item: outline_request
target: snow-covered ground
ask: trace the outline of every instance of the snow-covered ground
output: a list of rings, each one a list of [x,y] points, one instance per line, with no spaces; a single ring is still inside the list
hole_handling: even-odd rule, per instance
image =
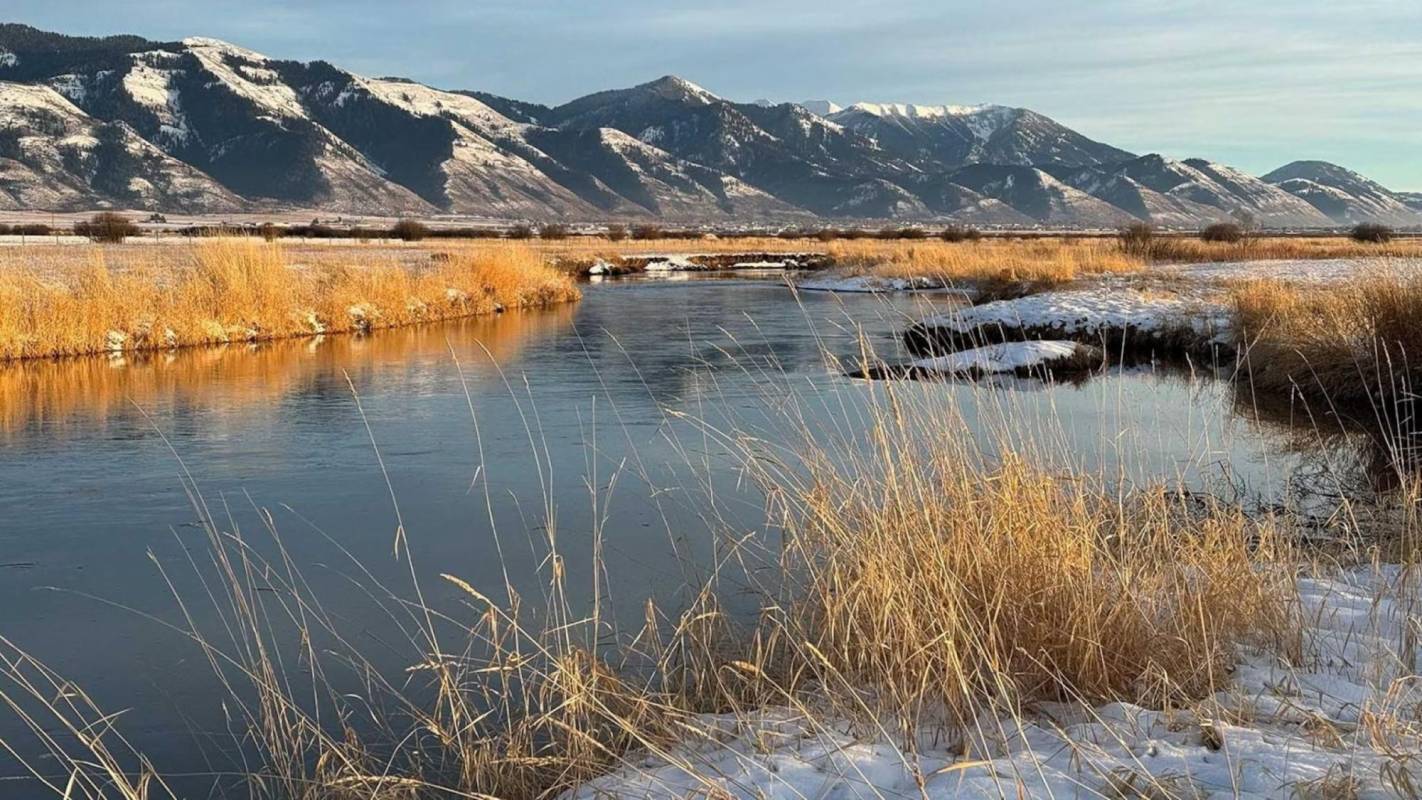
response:
[[[1106,332],[1126,330],[1147,334],[1161,334],[1184,330],[1211,337],[1227,325],[1227,311],[1222,305],[1186,295],[1146,291],[1117,287],[1097,287],[1044,293],[1008,300],[996,301],[927,317],[922,323],[925,327],[943,329],[963,334],[990,327],[1017,329],[1043,334],[1055,334],[1067,339],[1094,338]]]
[[[1038,340],[987,345],[932,358],[919,359],[910,363],[911,367],[919,370],[947,374],[962,374],[966,373],[997,374],[1037,368],[1050,369],[1054,364],[1078,358],[1083,345],[1071,341]]]
[[[803,291],[819,291],[853,293],[869,293],[947,291],[947,287],[940,280],[924,277],[882,277],[870,275],[845,276],[830,274],[793,281],[794,288]]]
[[[1299,581],[1302,657],[1295,661],[1268,648],[1243,654],[1232,684],[1193,708],[1157,712],[1121,702],[1095,707],[1051,703],[1020,719],[986,712],[961,743],[939,731],[921,730],[911,749],[876,725],[823,718],[779,707],[741,716],[724,715],[699,717],[685,744],[659,756],[647,755],[566,795],[566,800],[691,797],[802,800],[813,798],[1112,798],[1310,798],[1417,797],[1422,786],[1421,687],[1417,673],[1422,576],[1388,566]]]
[[[1240,262],[1215,262],[1159,268],[1157,273],[1190,281],[1215,283],[1220,282],[1255,279],[1274,279],[1305,284],[1330,284],[1344,282],[1373,273],[1406,270],[1415,271],[1422,270],[1422,259],[1360,258],[1354,259],[1246,261]]]

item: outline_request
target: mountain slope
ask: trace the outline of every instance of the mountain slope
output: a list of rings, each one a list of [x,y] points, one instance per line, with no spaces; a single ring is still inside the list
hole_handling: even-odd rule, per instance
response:
[[[1307,202],[1337,223],[1376,222],[1405,225],[1417,223],[1417,209],[1411,208],[1402,196],[1355,172],[1332,163],[1320,161],[1295,161],[1264,175],[1262,179]]]
[[[0,82],[0,207],[11,209],[63,209],[92,207],[98,205],[205,212],[231,211],[241,207],[241,200],[195,168],[178,161],[146,141],[123,122],[101,122],[86,115],[63,96],[48,87]]]
[[[828,116],[831,121],[874,142],[896,157],[941,168],[956,168],[973,162],[1025,166],[1048,163],[1076,166],[1109,163],[1131,158],[1133,154],[1089,139],[1034,111],[1002,106],[923,106],[907,104],[858,103]]]
[[[1063,183],[1043,170],[1025,166],[979,164],[961,168],[948,177],[953,183],[966,187],[984,196],[1004,202],[1017,211],[1040,223],[1063,225],[1120,224],[1131,220],[1132,215],[1084,192]]]

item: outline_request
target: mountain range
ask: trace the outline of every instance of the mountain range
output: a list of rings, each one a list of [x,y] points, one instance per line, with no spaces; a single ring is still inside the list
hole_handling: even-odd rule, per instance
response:
[[[102,207],[202,213],[295,209],[388,216],[445,214],[521,220],[655,219],[686,223],[751,222],[806,224],[821,220],[935,221],[985,225],[1075,227],[1112,226],[1139,219],[1178,228],[1243,217],[1268,227],[1327,228],[1371,220],[1399,226],[1422,226],[1422,195],[1394,192],[1339,165],[1298,160],[1259,178],[1207,160],[1138,155],[1094,140],[1032,110],[1002,106],[733,102],[673,75],[549,107],[476,91],[444,91],[400,78],[367,78],[322,61],[279,60],[211,38],[156,42],[133,36],[73,37],[5,23],[0,26],[0,209],[82,210]]]

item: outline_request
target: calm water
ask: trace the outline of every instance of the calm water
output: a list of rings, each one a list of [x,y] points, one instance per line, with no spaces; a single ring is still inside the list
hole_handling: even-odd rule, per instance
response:
[[[211,572],[207,543],[181,477],[185,468],[220,523],[255,542],[268,542],[260,509],[267,510],[293,560],[352,632],[382,652],[384,628],[367,595],[346,578],[359,573],[342,548],[400,593],[409,587],[408,567],[392,558],[397,516],[370,437],[377,442],[430,603],[458,610],[456,590],[433,576],[451,571],[495,595],[505,569],[519,585],[538,593],[544,498],[553,504],[572,586],[588,586],[594,520],[604,513],[608,580],[616,614],[637,621],[649,595],[674,607],[678,590],[711,552],[704,513],[713,502],[728,524],[752,531],[762,526],[757,499],[719,447],[679,414],[776,436],[787,395],[823,430],[851,434],[858,405],[879,386],[843,379],[826,367],[824,353],[853,358],[861,331],[881,354],[896,355],[896,333],[933,299],[793,294],[771,280],[644,281],[590,285],[581,304],[561,309],[351,338],[199,351],[124,361],[98,359],[0,369],[0,633],[85,687],[106,711],[125,709],[121,729],[168,771],[221,769],[230,744],[211,670],[194,645],[161,623],[181,623],[170,579],[202,625],[220,624],[197,577]],[[1002,407],[1014,409],[1010,434],[1038,436],[1107,474],[1209,481],[1223,477],[1246,490],[1272,496],[1296,470],[1296,458],[1280,452],[1275,434],[1235,417],[1221,385],[1135,371],[1071,387],[915,385],[910,391],[956,403],[975,429],[994,436]],[[0,716],[0,736],[26,749],[34,744],[8,716]],[[376,659],[397,670],[410,660],[393,649]],[[0,784],[0,797],[27,796],[16,784]],[[493,499],[494,525],[485,504],[485,482]]]

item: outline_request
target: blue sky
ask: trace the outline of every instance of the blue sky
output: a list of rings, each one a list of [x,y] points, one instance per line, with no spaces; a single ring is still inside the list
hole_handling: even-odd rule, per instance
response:
[[[736,100],[817,98],[929,103],[1001,103],[1035,108],[1091,136],[1131,150],[1212,158],[1259,173],[1299,157],[1337,161],[1395,188],[1422,190],[1422,5],[1418,0],[1208,0],[1190,3],[1161,0],[935,2],[927,0],[886,4],[835,0],[729,0],[713,5],[661,0],[575,2],[540,0],[442,0],[419,2],[245,0],[241,3],[177,0],[120,3],[85,0],[6,0],[6,19],[82,35],[126,31],[164,40],[202,34],[227,39],[276,57],[328,60],[360,73],[409,77],[444,88],[474,88],[548,104],[673,73]]]

